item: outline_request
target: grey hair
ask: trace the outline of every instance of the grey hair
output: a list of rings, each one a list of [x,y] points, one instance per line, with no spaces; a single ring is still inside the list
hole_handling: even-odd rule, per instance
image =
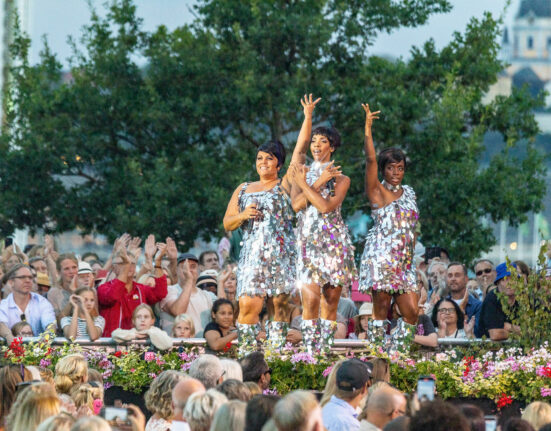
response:
[[[492,270],[495,270],[495,265],[491,260],[484,258],[483,258],[476,261],[475,262],[473,266],[473,270],[475,269],[478,264],[486,262],[490,264],[492,268]]]
[[[222,405],[215,414],[211,426],[210,431],[244,430],[245,425],[245,415],[247,403],[237,400],[232,400],[227,403]]]
[[[220,359],[213,355],[209,354],[203,354],[192,363],[188,373],[190,377],[195,378],[203,383],[206,389],[210,389],[216,387],[220,378],[223,374],[223,370]]]
[[[427,270],[427,274],[429,274],[434,266],[438,265],[442,265],[447,271],[448,264],[440,260],[432,260]]]
[[[238,380],[242,382],[243,380],[243,373],[242,368],[238,361],[232,359],[224,358],[220,360],[223,372],[224,372],[223,380],[233,379]]]
[[[71,427],[71,431],[110,431],[112,430],[108,422],[104,419],[98,416],[89,416],[87,417],[82,417]]]
[[[193,431],[209,431],[215,412],[223,405],[228,402],[227,397],[214,389],[210,389],[203,393],[194,393],[189,397],[184,410],[183,416]]]
[[[319,404],[315,396],[310,392],[302,390],[297,390],[288,394],[278,402],[275,406],[273,414],[273,420],[279,431],[300,431],[307,425],[309,417],[312,412]]]

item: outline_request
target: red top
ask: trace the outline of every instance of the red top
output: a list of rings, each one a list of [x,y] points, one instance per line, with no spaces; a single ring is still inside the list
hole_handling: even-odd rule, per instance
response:
[[[155,278],[155,286],[152,287],[134,282],[132,284],[132,290],[128,293],[124,283],[118,279],[100,285],[97,290],[100,316],[104,317],[106,323],[103,333],[103,337],[110,337],[113,330],[118,328],[129,329],[133,328],[132,319],[133,312],[138,305],[145,303],[153,306],[167,295],[167,280],[165,275],[159,278]]]

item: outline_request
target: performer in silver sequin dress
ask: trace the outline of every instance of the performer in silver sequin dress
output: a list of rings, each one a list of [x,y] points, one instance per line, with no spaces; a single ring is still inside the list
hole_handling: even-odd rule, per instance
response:
[[[237,321],[239,340],[239,354],[242,356],[256,348],[258,334],[260,330],[259,317],[266,297],[270,320],[266,326],[268,340],[274,349],[285,344],[289,320],[289,295],[294,288],[295,280],[296,246],[292,229],[293,212],[290,203],[291,184],[287,174],[280,180],[279,172],[285,162],[285,149],[280,142],[270,142],[259,147],[256,159],[256,167],[260,180],[252,183],[244,183],[237,187],[228,205],[224,220],[224,227],[228,232],[243,226],[243,247],[240,254],[237,275],[237,295],[239,302],[239,315]],[[290,165],[297,163],[304,163],[307,143],[295,147]]]
[[[303,342],[308,352],[314,353],[320,350],[328,350],[332,344],[337,325],[336,320],[337,308],[342,288],[349,288],[357,276],[354,260],[354,248],[351,243],[347,227],[342,218],[340,209],[351,182],[329,159],[340,144],[340,137],[335,128],[318,127],[311,134],[311,151],[315,161],[309,169],[295,165],[291,170],[293,181],[293,208],[298,211],[297,234],[298,255],[297,272],[303,307],[303,318],[301,326]],[[311,128],[311,115],[306,117],[300,134],[304,137],[309,136]]]
[[[359,290],[364,293],[372,292],[374,309],[374,320],[370,321],[368,336],[372,342],[383,343],[391,350],[406,350],[414,336],[417,320],[418,306],[416,278],[413,256],[415,241],[415,229],[418,218],[418,212],[414,190],[407,185],[401,186],[406,166],[406,157],[400,149],[391,148],[380,151],[378,164],[375,152],[371,130],[373,119],[377,119],[380,111],[371,112],[367,104],[363,106],[366,113],[365,134],[365,151],[367,160],[366,173],[366,188],[375,224],[368,234],[361,263]],[[389,323],[386,319],[393,297],[400,310],[402,316],[389,339],[386,335]],[[383,175],[383,181],[379,182],[378,171]]]

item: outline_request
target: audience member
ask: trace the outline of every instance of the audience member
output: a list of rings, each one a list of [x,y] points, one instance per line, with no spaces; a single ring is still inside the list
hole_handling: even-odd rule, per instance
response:
[[[199,266],[201,271],[212,269],[218,271],[220,270],[220,266],[219,259],[217,252],[213,250],[206,250],[201,253],[198,260]]]
[[[237,332],[234,327],[234,311],[233,304],[231,301],[222,298],[215,301],[211,310],[212,321],[204,328],[204,338],[206,339],[209,350],[216,352],[229,350],[232,341],[237,339]]]
[[[5,366],[0,369],[0,430],[6,427],[6,419],[15,400],[19,383],[31,381],[33,378],[31,373],[27,368],[22,365],[15,365],[10,364]]]
[[[505,424],[502,430],[503,431],[536,431],[532,425],[528,422],[520,418],[514,417],[508,420]]]
[[[280,399],[280,397],[275,395],[267,395],[260,394],[253,396],[247,404],[246,411],[246,421],[244,431],[253,431],[260,430],[272,416],[276,404]]]
[[[47,383],[37,383],[23,389],[18,395],[6,420],[7,428],[8,431],[34,431],[40,423],[50,417],[60,413],[60,402],[53,387]]]
[[[465,338],[468,336],[472,337],[472,332],[468,334],[464,331],[465,318],[463,312],[457,303],[451,299],[440,299],[435,305],[432,312],[432,323],[438,331],[438,338]],[[472,331],[472,326],[470,328]]]
[[[194,324],[192,318],[186,314],[182,314],[176,317],[175,317],[172,329],[172,336],[176,338],[193,338],[196,332]]]
[[[475,263],[474,267],[474,271],[478,285],[482,293],[482,297],[485,298],[488,292],[492,287],[497,274],[495,266],[491,260],[485,259],[480,259]]]
[[[447,266],[445,262],[438,260],[433,259],[429,265],[427,272],[428,277],[429,281],[429,298],[433,303],[440,299],[446,295],[446,288]]]
[[[243,382],[243,372],[240,364],[235,360],[227,358],[223,358],[220,362],[223,370],[223,381],[230,379],[234,379]]]
[[[236,277],[236,264],[231,264],[226,266],[224,270],[220,273],[217,279],[218,288],[217,289],[217,296],[220,298],[224,298],[236,303],[237,278]]]
[[[92,416],[90,417],[83,417],[79,419],[73,425],[70,431],[112,431],[112,429],[108,422],[104,419],[100,417],[96,416]]]
[[[543,426],[551,422],[551,407],[548,403],[544,402],[537,401],[529,404],[524,410],[521,417],[526,421],[532,425],[537,431]]]
[[[242,401],[234,399],[222,405],[215,413],[210,429],[210,431],[243,431],[245,424],[245,413],[247,404]]]
[[[178,382],[172,391],[172,404],[174,413],[172,422],[171,431],[189,431],[189,426],[184,419],[183,414],[188,398],[194,393],[205,393],[205,386],[197,379],[186,376]]]
[[[86,359],[81,354],[71,354],[60,359],[55,366],[55,374],[54,378],[55,388],[59,394],[70,394],[72,390],[82,383],[86,383],[88,379],[88,367]]]
[[[337,390],[328,403],[324,406],[322,411],[323,417],[323,422],[328,431],[351,430],[360,430],[360,424],[357,418],[358,415],[356,409],[361,406],[367,394],[367,390],[371,384],[371,365],[363,362],[357,359],[349,359],[342,363],[336,374],[336,382]]]
[[[277,402],[274,408],[273,415],[273,420],[279,431],[323,431],[325,422],[322,418],[321,409],[314,395],[310,392],[298,390],[288,394]],[[327,427],[329,431],[332,429]]]
[[[373,304],[366,301],[360,308],[358,314],[354,318],[354,332],[349,335],[349,338],[354,339],[366,339],[367,335],[368,326],[368,322],[372,319],[373,309]]]
[[[11,328],[11,331],[14,337],[33,337],[33,335],[32,328],[28,322],[24,321],[21,321],[17,323]]]
[[[145,394],[144,398],[146,407],[153,415],[147,423],[145,431],[166,431],[170,430],[174,414],[172,398],[172,392],[176,385],[185,379],[183,374],[179,372],[171,370],[167,370],[159,374],[153,381],[150,387]]]
[[[190,426],[191,431],[209,431],[214,415],[219,408],[224,404],[228,402],[227,397],[214,389],[209,389],[203,393],[193,393],[188,399],[184,411],[184,418]]]
[[[481,409],[474,405],[470,404],[462,404],[458,406],[460,411],[467,419],[470,424],[471,431],[486,431],[486,426],[484,413]]]
[[[93,272],[91,265],[85,261],[81,261],[78,263],[77,282],[77,289],[86,287],[90,288],[94,287],[95,278]]]
[[[219,384],[215,389],[222,393],[230,400],[238,400],[242,401],[247,402],[251,399],[252,395],[249,389],[243,382],[233,379],[228,379]]]
[[[73,253],[65,253],[60,255],[56,260],[56,266],[59,276],[59,280],[54,280],[54,287],[49,290],[47,296],[48,301],[52,304],[58,321],[65,315],[67,314],[64,308],[68,305],[70,296],[73,294],[76,289],[76,280],[74,280],[78,272],[78,260]]]
[[[210,293],[215,296],[217,295],[218,291],[218,272],[213,269],[206,269],[201,272],[197,278],[196,287],[202,290]]]
[[[464,415],[453,405],[440,400],[429,401],[422,403],[420,408],[411,419],[410,426],[410,431],[448,431],[452,430],[457,431],[470,431],[470,425]]]
[[[33,284],[33,276],[29,266],[22,264],[16,264],[4,277],[12,292],[4,299],[0,303],[0,336],[6,339],[8,343],[12,342],[14,338],[10,329],[17,323],[21,321],[26,321],[31,325],[33,334],[38,335],[50,328],[55,329],[56,323],[56,319],[54,309],[48,300],[40,295],[31,291]]]
[[[74,294],[70,296],[69,303],[71,307],[69,315],[61,318],[60,325],[66,338],[89,338],[92,342],[101,337],[105,326],[105,319],[98,315],[97,308],[96,294],[94,289],[89,287],[81,287],[76,290]]]
[[[256,383],[254,382],[250,382],[244,381],[244,383],[247,387],[251,393],[252,396],[259,395],[263,393],[263,391],[261,387]]]
[[[51,283],[47,273],[37,272],[36,278],[37,292],[37,293],[46,298],[49,291],[51,287]]]
[[[76,420],[70,415],[61,413],[50,417],[41,423],[35,431],[70,431]]]
[[[371,374],[373,385],[377,382],[382,381],[388,383],[390,382],[390,365],[388,360],[384,358],[379,358],[375,357],[368,362],[372,365],[372,370]]]
[[[387,423],[383,429],[383,431],[409,431],[410,419],[410,417],[406,416],[399,416]]]
[[[336,374],[338,370],[342,364],[346,359],[341,359],[334,363],[331,370],[328,374],[325,387],[321,397],[320,404],[322,408],[329,402],[332,396],[336,394],[337,390],[336,381]]]
[[[203,354],[193,361],[189,370],[189,376],[197,379],[204,385],[207,390],[215,387],[222,382],[222,378],[223,370],[220,361],[216,356],[208,354]]]
[[[479,329],[480,314],[482,303],[469,293],[467,288],[468,278],[468,272],[466,266],[458,262],[453,262],[449,264],[447,272],[447,286],[450,294],[447,298],[454,301],[461,309],[463,313],[467,316],[466,327],[467,328],[466,333],[472,332],[473,334],[478,333]],[[474,330],[470,331],[471,326]]]
[[[257,383],[261,390],[269,389],[271,377],[271,370],[266,361],[262,352],[253,352],[241,359],[240,363],[243,371],[243,382],[252,382]]]
[[[360,416],[361,420],[360,425],[360,431],[380,431],[389,422],[397,417],[406,415],[407,401],[405,396],[399,391],[388,386],[383,386],[373,392],[365,406],[364,410]]]

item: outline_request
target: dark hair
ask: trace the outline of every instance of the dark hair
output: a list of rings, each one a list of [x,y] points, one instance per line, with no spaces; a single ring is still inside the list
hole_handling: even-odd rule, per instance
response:
[[[399,416],[389,422],[384,426],[383,431],[407,431],[409,430],[410,418],[407,416]]]
[[[447,267],[448,269],[452,267],[453,266],[461,266],[463,270],[465,276],[468,276],[468,271],[466,267],[463,263],[456,261],[449,263]]]
[[[528,422],[527,421],[517,417],[511,417],[505,424],[503,428],[503,431],[535,431],[534,427]]]
[[[437,327],[437,319],[438,309],[440,304],[445,301],[453,304],[456,313],[457,319],[457,329],[464,329],[464,314],[460,308],[454,300],[450,298],[442,298],[435,304],[432,311],[432,315],[431,319],[435,328]]]
[[[311,134],[312,139],[316,135],[320,135],[325,137],[329,140],[330,146],[334,149],[333,154],[341,145],[341,138],[339,133],[336,128],[332,127],[327,127],[321,126],[314,129]]]
[[[254,431],[261,430],[265,424],[272,416],[275,405],[280,399],[280,397],[275,395],[254,395],[247,404],[246,411],[246,419],[244,431]]]
[[[544,425],[541,427],[540,427],[538,431],[551,431],[551,423]]]
[[[230,400],[239,400],[244,402],[248,402],[251,398],[252,395],[248,387],[242,382],[236,379],[227,379],[217,386],[215,389],[220,392],[224,394]]]
[[[264,357],[263,353],[258,351],[249,354],[240,360],[240,364],[242,368],[243,374],[243,381],[246,382],[250,381],[251,382],[258,383],[262,375],[266,373],[270,369]]]
[[[94,260],[99,260],[99,256],[94,252],[86,252],[81,256],[81,260],[85,260],[89,257],[94,257]]]
[[[201,253],[198,260],[199,260],[199,262],[202,266],[204,263],[204,257],[209,254],[215,254],[217,258],[218,261],[219,259],[218,254],[216,251],[212,250],[206,250]]]
[[[277,158],[278,162],[278,167],[283,165],[285,161],[286,156],[286,152],[284,147],[281,142],[276,140],[277,141],[270,141],[261,145],[257,151],[257,156],[260,151],[267,153],[272,155]]]
[[[20,269],[25,268],[31,271],[31,267],[25,264],[21,263],[17,264],[16,264],[4,275],[3,280],[5,282],[12,279],[16,277],[16,274]]]
[[[530,275],[530,269],[528,265],[524,262],[520,260],[516,260],[518,261],[514,261],[513,264],[516,264],[517,269],[519,274],[524,274],[528,276]]]
[[[402,161],[404,162],[404,171],[407,167],[407,163],[405,153],[400,149],[395,147],[391,147],[383,150],[379,153],[378,160],[378,168],[381,175],[384,171],[384,170],[389,163],[398,163]]]
[[[472,404],[462,404],[458,406],[461,413],[466,417],[469,422],[471,427],[471,431],[485,431],[486,428],[484,412],[478,407]]]
[[[227,304],[231,306],[232,307],[232,311],[234,311],[234,307],[233,303],[229,300],[225,298],[218,298],[213,304],[211,311],[212,313],[216,314],[221,307],[222,305]]]
[[[447,431],[451,430],[458,431],[470,431],[469,423],[465,417],[456,407],[449,403],[439,400],[422,403],[420,408],[412,418],[410,424],[410,431]]]

